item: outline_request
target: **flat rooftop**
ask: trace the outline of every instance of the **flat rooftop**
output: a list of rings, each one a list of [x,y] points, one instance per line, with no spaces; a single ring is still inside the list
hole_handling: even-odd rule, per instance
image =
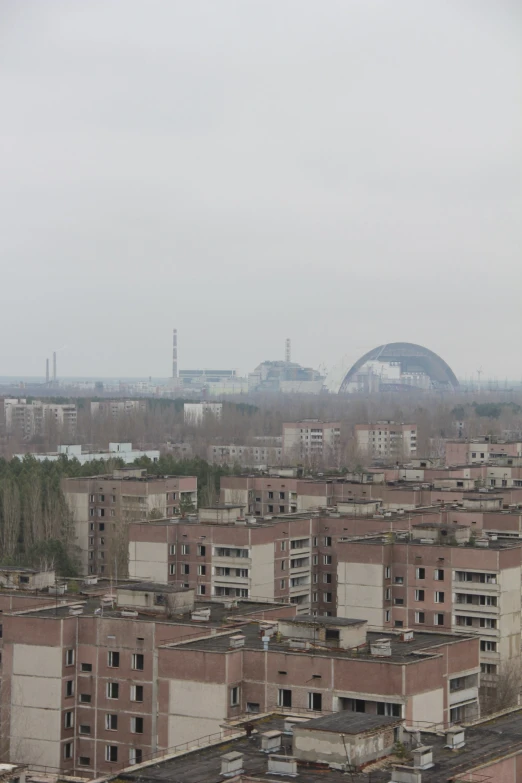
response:
[[[272,637],[269,643],[269,650],[287,653],[319,655],[329,657],[371,660],[378,663],[389,662],[404,664],[418,662],[418,654],[422,652],[422,657],[440,655],[439,646],[451,643],[456,643],[466,639],[476,639],[476,636],[433,632],[415,632],[412,641],[402,642],[399,634],[368,632],[366,636],[367,645],[354,650],[341,648],[334,642],[311,642],[309,649],[293,648],[289,642],[289,639],[278,641]],[[184,648],[204,651],[225,653],[230,651],[230,639],[231,632],[203,638],[184,644]],[[240,630],[245,637],[245,648],[252,650],[264,650],[257,622],[249,622],[245,617],[246,623]],[[381,639],[391,640],[391,655],[386,657],[371,655],[369,645]],[[176,647],[178,643],[174,642],[165,646]]]
[[[297,624],[343,627],[361,625],[367,623],[367,620],[338,617],[333,617],[306,615],[300,615],[285,621]]]
[[[189,592],[192,588],[187,588],[171,584],[148,582],[140,582],[136,583],[130,583],[123,585],[120,584],[117,588],[117,590],[122,590],[139,592],[170,593]]]
[[[222,783],[221,758],[225,753],[236,752],[243,754],[243,778],[255,778],[274,783],[275,776],[267,770],[267,754],[261,751],[261,733],[272,730],[283,731],[284,717],[273,714],[257,720],[251,714],[247,717],[254,725],[256,733],[248,740],[245,734],[235,739],[227,738],[216,744],[200,748],[157,762],[146,763],[128,772],[124,770],[118,773],[117,779],[139,783],[170,783],[177,780],[186,783]],[[522,710],[517,710],[502,717],[466,728],[466,745],[456,752],[445,748],[445,736],[425,732],[420,733],[422,745],[432,746],[434,767],[422,771],[422,783],[440,783],[462,777],[466,771],[513,753],[522,752]],[[323,765],[298,764],[298,780],[304,783],[324,783],[326,775],[329,783],[369,783],[369,774],[347,774]],[[369,730],[367,714],[343,712],[314,721],[319,728],[320,721],[337,720],[351,726],[351,731],[343,727],[342,733],[354,733]],[[391,765],[398,760],[390,759],[389,763],[382,761],[371,769],[371,783],[388,783],[391,776]],[[293,749],[291,736],[283,734],[280,754],[292,755]],[[489,783],[495,779],[490,770],[477,770],[477,779]],[[382,716],[372,716],[382,722],[387,719]],[[397,719],[389,718],[392,723],[397,723]]]
[[[344,710],[342,711],[311,720],[308,722],[299,724],[299,728],[332,732],[354,735],[390,725],[402,723],[400,718],[360,713]]]

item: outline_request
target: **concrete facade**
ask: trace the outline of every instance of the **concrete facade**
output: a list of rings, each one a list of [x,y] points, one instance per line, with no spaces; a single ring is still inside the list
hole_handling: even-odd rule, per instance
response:
[[[368,424],[355,424],[355,435],[358,448],[367,455],[395,460],[409,459],[417,454],[417,424],[406,424],[387,420]]]

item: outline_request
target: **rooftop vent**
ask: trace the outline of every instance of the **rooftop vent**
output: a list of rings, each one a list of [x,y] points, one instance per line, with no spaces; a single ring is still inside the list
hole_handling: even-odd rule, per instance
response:
[[[289,776],[293,777],[297,776],[297,760],[295,757],[282,755],[270,755],[268,761],[268,772],[272,774],[279,775]]]
[[[195,610],[191,612],[191,620],[197,622],[206,622],[210,620],[210,616],[211,612],[210,607],[206,607],[206,608]]]
[[[390,783],[422,783],[422,771],[408,766],[398,765],[393,767],[391,776]]]
[[[70,607],[69,611],[69,615],[72,615],[76,616],[84,614],[83,613],[83,607]]]
[[[231,777],[243,772],[243,754],[236,752],[231,752],[221,756],[221,775],[227,777]]]
[[[310,719],[307,717],[290,717],[286,718],[285,717],[283,730],[286,735],[292,735],[295,725],[299,725],[301,723],[308,722]]]
[[[98,582],[98,576],[96,575],[93,575],[85,577],[84,584],[87,585],[96,585]]]
[[[138,612],[134,610],[122,610],[121,612],[121,616],[124,617],[138,617]]]
[[[282,740],[282,731],[271,730],[273,731],[268,731],[261,734],[261,750],[268,753],[271,753],[280,749]]]
[[[409,642],[413,641],[414,635],[413,629],[405,628],[401,631],[400,638],[402,642]]]
[[[414,768],[423,770],[432,768],[434,766],[433,761],[433,752],[431,746],[421,746],[412,750]]]
[[[370,651],[373,656],[380,657],[391,657],[391,640],[387,638],[383,638],[376,640],[370,644]]]
[[[289,638],[288,641],[289,646],[296,649],[310,649],[310,644],[309,640],[300,638]]]
[[[245,643],[245,636],[242,634],[236,634],[229,637],[229,648],[239,648],[244,647]]]
[[[465,743],[465,729],[460,726],[454,726],[446,731],[446,747],[455,750],[464,747]]]

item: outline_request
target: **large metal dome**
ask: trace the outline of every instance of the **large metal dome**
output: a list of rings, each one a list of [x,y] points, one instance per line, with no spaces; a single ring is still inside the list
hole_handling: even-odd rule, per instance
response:
[[[339,389],[340,393],[347,392],[349,384],[358,372],[368,361],[395,362],[401,364],[401,373],[408,373],[423,372],[427,374],[435,387],[454,389],[459,386],[459,382],[450,367],[435,353],[419,345],[401,342],[382,345],[375,348],[364,355],[353,365],[345,376]]]

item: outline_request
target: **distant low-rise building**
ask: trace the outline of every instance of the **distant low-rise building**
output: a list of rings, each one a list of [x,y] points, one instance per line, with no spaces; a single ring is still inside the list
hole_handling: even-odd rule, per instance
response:
[[[48,461],[57,461],[61,458],[74,459],[78,460],[82,464],[86,464],[93,461],[97,461],[114,459],[119,458],[126,464],[131,464],[136,460],[145,457],[154,462],[159,461],[160,453],[158,450],[147,450],[133,449],[132,443],[124,443],[110,442],[108,451],[86,451],[84,452],[81,445],[59,445],[57,452],[37,453],[32,453],[31,456],[39,462]],[[15,455],[18,459],[23,460],[26,454]]]
[[[186,424],[198,425],[202,424],[206,416],[212,416],[219,420],[222,416],[223,403],[214,403],[204,401],[206,402],[192,403],[184,403],[184,419]]]
[[[102,400],[100,401],[92,401],[90,404],[91,415],[107,415],[115,417],[146,411],[146,400]]]
[[[257,442],[255,445],[219,444],[212,444],[207,447],[207,458],[209,462],[216,464],[231,465],[238,464],[243,467],[263,469],[269,466],[277,466],[281,464],[282,460],[282,445],[263,445]]]

